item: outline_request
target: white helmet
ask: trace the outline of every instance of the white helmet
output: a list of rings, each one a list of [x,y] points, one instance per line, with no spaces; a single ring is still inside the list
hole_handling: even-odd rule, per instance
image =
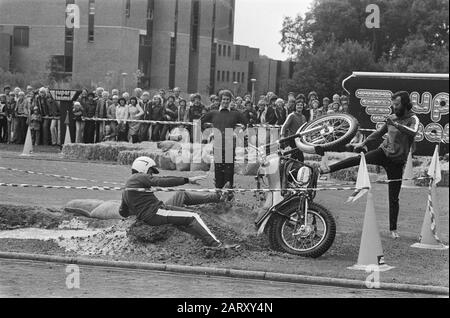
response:
[[[159,174],[159,170],[156,168],[156,164],[154,160],[149,157],[145,156],[143,156],[135,159],[132,165],[132,170],[134,170],[138,172],[138,173],[142,173],[147,174],[150,169],[153,174]]]

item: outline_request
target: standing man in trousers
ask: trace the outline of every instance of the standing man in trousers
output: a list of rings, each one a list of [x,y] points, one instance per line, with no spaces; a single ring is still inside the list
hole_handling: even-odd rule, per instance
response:
[[[201,119],[202,123],[211,123],[214,130],[214,143],[213,148],[214,154],[215,176],[215,188],[223,188],[227,182],[232,187],[233,187],[234,179],[234,173],[235,151],[236,141],[233,132],[237,124],[247,125],[247,121],[245,117],[240,111],[230,110],[230,103],[232,99],[232,95],[230,91],[224,90],[219,93],[220,106],[219,110],[214,110],[204,115]]]
[[[387,133],[387,137],[378,148],[365,154],[367,164],[370,164],[383,166],[386,171],[389,180],[401,179],[408,155],[419,128],[419,119],[412,111],[412,106],[408,92],[404,91],[396,92],[392,97],[392,101],[394,108],[394,114],[388,117],[385,123],[380,129],[373,133],[364,141],[355,145],[354,152],[361,152],[367,142],[376,140],[380,137]],[[391,235],[394,239],[399,237],[397,230],[397,222],[399,211],[399,195],[401,188],[402,181],[390,182],[388,186],[389,190],[389,219]],[[336,163],[328,167],[321,167],[321,173],[329,173],[354,166],[360,165],[360,157],[356,156]]]

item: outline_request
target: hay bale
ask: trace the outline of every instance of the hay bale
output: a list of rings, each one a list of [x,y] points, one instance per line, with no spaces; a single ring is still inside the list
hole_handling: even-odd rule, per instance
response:
[[[120,151],[117,158],[117,162],[121,165],[131,165],[136,158],[143,156],[147,156],[155,160],[155,161],[158,166],[158,157],[159,153],[153,152],[146,150],[134,150],[130,151],[126,150],[128,151]]]
[[[142,146],[137,144],[131,144],[124,142],[103,142],[105,143],[89,144],[72,144],[64,145],[62,153],[64,158],[71,159],[91,160],[110,161],[117,161],[119,153],[122,151],[127,150],[129,151],[142,149]]]
[[[170,152],[164,152],[166,153],[157,154],[155,158],[153,158],[157,164],[158,167],[163,170],[176,170],[176,166],[174,161],[172,161],[172,157]]]
[[[105,202],[103,200],[87,199],[78,199],[76,200],[72,200],[67,203],[64,207],[64,211],[66,212],[84,216],[86,217],[90,217],[91,212],[100,205]]]
[[[127,236],[132,240],[143,243],[156,243],[162,241],[166,241],[169,237],[173,235],[175,231],[174,227],[170,225],[152,226],[148,225],[141,221],[137,221],[128,228],[127,232]]]
[[[119,213],[119,210],[121,202],[119,201],[106,201],[98,206],[90,213],[90,217],[104,220],[113,219],[122,219],[122,218]]]
[[[192,144],[191,150],[192,152],[192,158],[191,162],[190,171],[209,171],[210,169],[210,154],[212,150],[212,144],[202,145],[204,144],[200,144],[196,143],[198,144]]]

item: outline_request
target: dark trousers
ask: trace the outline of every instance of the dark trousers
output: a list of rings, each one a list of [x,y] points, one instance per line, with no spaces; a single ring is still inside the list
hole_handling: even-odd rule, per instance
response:
[[[8,140],[8,133],[7,129],[8,125],[7,123],[7,119],[5,116],[4,118],[0,118],[0,142],[7,142]]]
[[[33,146],[37,145],[40,137],[40,130],[31,129],[30,132],[31,130],[31,134],[32,144]]]
[[[42,133],[41,131],[42,139],[42,145],[47,145],[51,144],[50,139],[50,124],[51,120],[49,119],[43,119],[42,124]]]
[[[202,220],[198,214],[188,211],[183,211],[182,207],[185,205],[195,205],[215,202],[219,201],[217,194],[213,193],[209,194],[182,192],[177,192],[173,197],[166,201],[164,205],[156,214],[142,217],[141,220],[152,226],[157,226],[165,224],[172,224],[182,231],[188,233],[201,240],[204,244],[209,246],[219,242]]]
[[[365,153],[365,157],[367,164],[370,164],[382,166],[386,171],[389,180],[402,178],[405,163],[398,163],[393,161],[385,155],[384,151],[381,148]],[[388,184],[389,196],[389,216],[390,230],[393,231],[397,229],[397,223],[399,211],[399,197],[402,181],[398,181],[396,182],[392,182]],[[347,168],[359,165],[360,161],[360,156],[356,156],[344,160],[330,166],[330,173]]]
[[[151,140],[154,141],[160,141],[164,140],[162,135],[163,125],[159,124],[155,124],[152,129],[152,133]]]
[[[95,130],[96,126],[94,121],[87,121],[85,122],[84,133],[84,143],[94,143],[95,134]]]

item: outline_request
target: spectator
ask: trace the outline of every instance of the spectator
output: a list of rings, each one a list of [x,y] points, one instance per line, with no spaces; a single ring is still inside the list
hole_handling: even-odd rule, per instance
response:
[[[215,176],[215,184],[216,188],[223,188],[228,183],[230,187],[233,187],[234,179],[234,172],[235,150],[236,143],[235,138],[227,138],[233,131],[237,124],[242,124],[246,126],[247,122],[243,114],[239,112],[231,111],[229,107],[232,97],[231,91],[222,91],[219,97],[221,104],[219,111],[212,111],[204,115],[202,118],[202,123],[211,123],[214,128],[214,143],[213,148],[214,154]]]
[[[341,105],[340,108],[340,112],[344,113],[348,113],[348,109],[349,105],[348,97],[344,95],[342,97],[341,95],[340,101]]]
[[[304,106],[303,100],[298,99],[296,106],[296,112],[289,114],[286,120],[281,129],[281,138],[285,138],[296,134],[299,129],[306,122],[306,118],[302,113]],[[292,155],[293,158],[302,162],[304,161],[304,155],[300,150]],[[286,144],[293,149],[297,148],[295,141],[296,140],[292,140]],[[283,147],[286,145],[282,145]]]
[[[119,102],[118,104],[119,99],[118,95],[113,95],[112,98],[112,103],[108,106],[107,111],[107,118],[111,120],[107,122],[107,126],[111,126],[110,127],[111,134],[114,134],[117,138],[117,131],[116,112],[116,107],[117,109]]]
[[[236,106],[235,106],[238,111],[242,112],[244,111],[244,107],[243,100],[240,96],[236,97],[235,102]]]
[[[252,102],[252,99],[250,94],[246,94],[244,97],[244,103],[248,101]]]
[[[142,89],[140,88],[135,88],[134,91],[134,95],[132,96],[135,96],[137,100],[139,105],[142,106],[142,101],[141,97],[143,93]]]
[[[117,89],[112,89],[111,92],[111,96],[120,96],[120,91]]]
[[[151,120],[152,105],[150,100],[150,96],[149,92],[144,92],[142,95],[142,105],[141,107],[143,111],[142,120]],[[140,127],[139,138],[141,142],[144,141],[148,141],[151,136],[151,124],[147,123],[141,123]]]
[[[8,143],[15,143],[16,139],[14,135],[15,125],[14,126],[16,118],[15,120],[16,115],[15,114],[16,102],[14,92],[10,91],[8,96],[7,94],[6,96],[6,100],[7,118],[8,138]]]
[[[310,120],[311,121],[316,119],[321,116],[322,116],[322,112],[319,107],[319,100],[312,100],[311,104],[311,108],[310,113],[311,113]]]
[[[275,105],[275,101],[278,99],[276,95],[272,93],[271,95],[267,94],[270,96],[268,100],[269,100],[269,103],[267,107],[266,108],[265,118],[266,124],[270,125],[274,125],[276,124],[278,120],[277,115],[275,111],[276,106]]]
[[[40,117],[49,115],[48,114],[48,109],[47,105],[46,98],[47,93],[45,88],[41,87],[38,92],[38,95],[34,98],[33,108],[34,110],[34,106],[38,107],[39,113],[42,116]],[[42,125],[41,129],[43,141],[42,143],[46,145],[48,145],[48,139],[49,135],[47,131],[47,129],[48,131],[50,126],[49,121],[48,119],[43,119],[41,123]],[[40,144],[40,139],[38,139],[36,143]]]
[[[244,116],[248,124],[253,125],[257,123],[257,114],[252,104],[251,100],[246,100],[244,106],[245,104],[245,110],[243,113]]]
[[[58,102],[54,100],[52,96],[48,93],[47,100],[48,108],[50,117],[54,117],[55,118],[51,119],[50,129],[51,137],[51,141],[53,146],[59,146],[61,145],[60,136],[60,106]]]
[[[303,112],[308,122],[312,120],[312,102],[315,100],[319,100],[318,97],[317,93],[315,91],[311,91],[308,95],[308,100],[306,106],[307,110]]]
[[[278,98],[275,103],[275,112],[277,119],[276,125],[283,125],[285,121],[287,116],[287,112],[284,106],[284,100],[280,98]]]
[[[340,96],[338,94],[334,94],[332,99],[333,99],[332,103],[329,106],[329,110],[330,108],[334,111],[332,112],[339,112],[340,106],[341,108],[340,100]]]
[[[330,99],[328,97],[324,97],[322,103],[322,113],[324,114],[328,113],[329,103],[330,105]]]
[[[96,102],[100,99],[102,98],[102,93],[103,95],[104,89],[102,87],[98,87],[97,89],[96,87],[94,99]]]
[[[25,93],[21,91],[18,95],[18,98],[16,103],[15,112],[16,117],[15,118],[16,122],[15,123],[15,129],[14,134],[16,137],[16,142],[19,144],[23,144],[25,141],[27,131],[27,127],[26,123],[29,116],[29,107],[27,99],[25,97]]]
[[[98,98],[96,103],[95,118],[99,118],[102,119],[107,118],[108,100],[109,93],[106,91],[102,91],[102,95]],[[99,142],[103,139],[103,135],[104,129],[106,122],[102,121],[96,121],[95,124],[95,131],[96,137],[94,141]]]
[[[8,141],[7,122],[7,112],[6,99],[6,95],[4,94],[0,94],[0,142],[5,143]]]
[[[339,103],[332,103],[329,108],[327,113],[330,114],[339,113],[339,109],[340,105]]]
[[[179,99],[178,116],[177,120],[183,122],[188,122],[187,101],[181,98]]]
[[[175,104],[175,98],[173,95],[169,95],[167,99],[167,103],[165,109],[164,120],[173,122],[177,120],[178,114],[178,109],[176,105]],[[162,130],[161,137],[161,141],[165,140],[168,132],[169,132],[176,126],[172,125],[165,124]]]
[[[294,93],[290,92],[288,96],[288,100],[286,106],[287,115],[288,115],[293,112],[295,112],[296,105],[295,101],[295,97]]]
[[[119,104],[116,109],[116,119],[118,124],[117,129],[118,141],[127,141],[127,121],[129,117],[128,108],[126,104],[126,99],[122,97],[118,100]]]
[[[173,92],[175,99],[175,104],[178,106],[181,99],[184,99],[181,96],[181,91],[179,87],[175,87],[173,90]]]
[[[218,110],[220,106],[219,100],[217,96],[218,95],[211,95],[209,99],[210,100],[210,104],[208,108],[209,111],[214,110]]]
[[[112,129],[110,125],[106,125],[105,127],[104,136],[102,140],[103,142],[110,141],[116,141],[117,139],[117,133],[114,131]]]
[[[39,113],[39,109],[36,105],[33,109],[33,113],[30,118],[30,124],[29,122],[32,141],[32,145],[34,146],[38,144],[39,136],[40,135],[42,118],[40,114]]]
[[[192,122],[195,120],[200,119],[206,112],[206,108],[201,102],[201,96],[199,93],[195,93],[193,97],[193,103],[189,110],[189,121]]]
[[[129,120],[140,120],[142,115],[144,114],[144,113],[141,107],[138,103],[138,99],[134,96],[130,98],[130,103],[128,106]],[[140,123],[138,122],[129,122],[128,125],[128,140],[134,144],[135,143],[139,142],[139,135]]]
[[[122,94],[122,99],[123,97],[126,101],[126,104],[128,104],[130,99],[130,97],[129,93],[125,92]]]
[[[265,116],[267,111],[267,105],[263,98],[258,102],[257,117],[257,123],[260,124],[265,124],[266,122]]]
[[[166,99],[166,91],[162,88],[160,89],[159,89],[158,93],[160,97],[161,99],[162,97],[162,104],[165,105],[167,100]]]
[[[154,95],[153,97],[153,101],[151,107],[151,115],[150,119],[154,121],[163,121],[165,113],[164,104],[163,98],[159,95]],[[163,125],[159,123],[155,124],[152,124],[152,133],[151,135],[152,141],[160,141],[162,136],[161,137],[162,133]]]
[[[75,142],[78,143],[83,143],[84,141],[84,131],[85,123],[82,118],[83,117],[85,116],[85,112],[81,102],[76,101],[78,102],[75,102],[72,110],[74,118],[76,130],[76,137]]]
[[[97,104],[94,99],[95,98],[95,94],[91,92],[87,96],[87,100],[84,111],[84,114],[86,118],[94,118],[95,116],[96,111],[97,107]],[[94,143],[95,137],[96,122],[92,120],[88,120],[85,122],[84,131],[84,142],[87,143]]]

